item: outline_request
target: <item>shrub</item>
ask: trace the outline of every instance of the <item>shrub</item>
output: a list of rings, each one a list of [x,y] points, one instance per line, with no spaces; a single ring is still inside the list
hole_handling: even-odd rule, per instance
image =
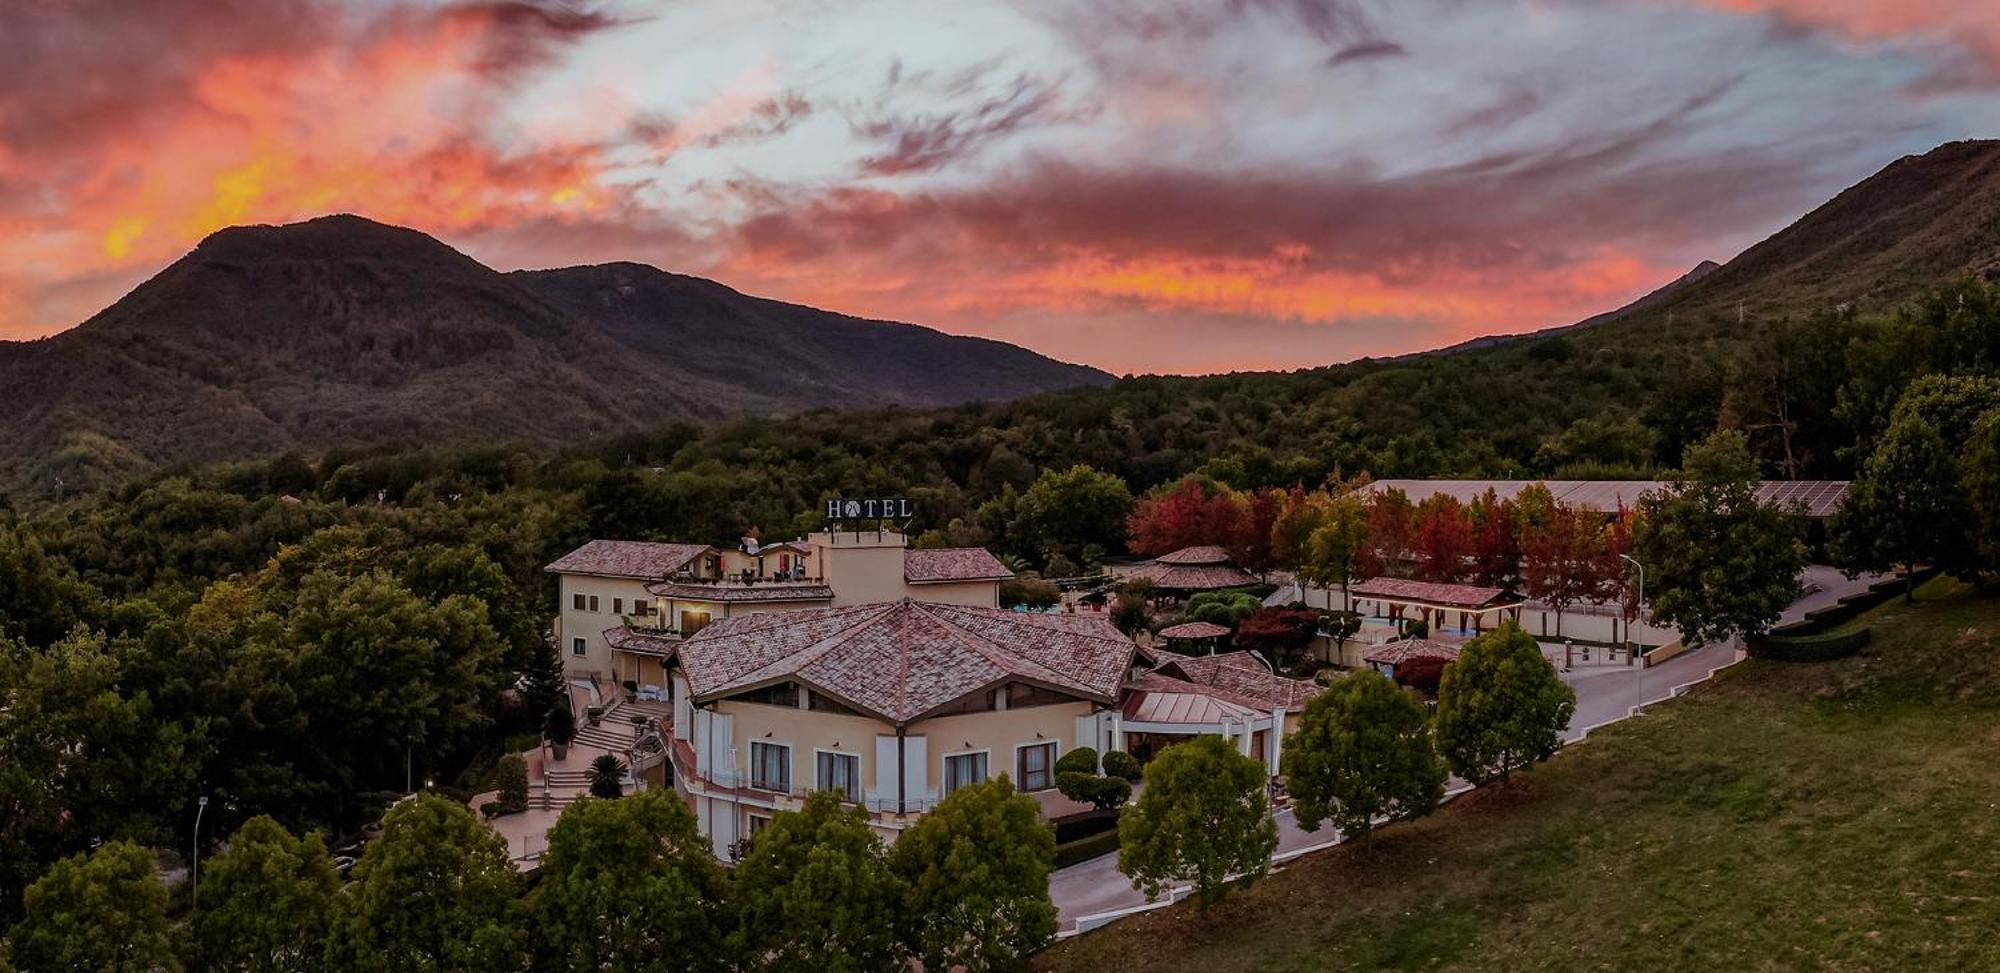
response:
[[[1814,662],[1829,661],[1852,655],[1868,644],[1872,631],[1866,627],[1856,630],[1842,633],[1808,636],[1754,636],[1746,639],[1749,654],[1754,658],[1783,662]]]
[[[590,795],[597,798],[614,799],[622,796],[625,768],[615,756],[607,753],[595,758],[588,769]]]
[[[1095,749],[1088,747],[1077,747],[1062,756],[1056,763],[1054,769],[1059,774],[1067,772],[1077,772],[1094,775],[1098,772],[1099,755]]]
[[[1150,619],[1143,598],[1128,594],[1119,594],[1111,615],[1112,622],[1123,634],[1133,635],[1148,626]]]
[[[1105,831],[1055,846],[1055,865],[1058,869],[1116,852],[1119,848],[1119,832],[1115,827]]]
[[[1060,590],[1053,584],[1037,577],[1027,576],[1004,582],[999,587],[999,600],[1002,607],[1025,606],[1034,609],[1045,609],[1056,605],[1060,599]]]
[[[1405,659],[1394,666],[1394,680],[1398,685],[1417,690],[1435,699],[1445,670],[1450,664],[1450,660],[1433,656],[1423,656]]]
[[[1110,810],[1124,805],[1130,798],[1133,790],[1131,782],[1121,777],[1109,777],[1074,771],[1057,773],[1058,791],[1071,800],[1090,804],[1101,810]]]
[[[500,807],[496,814],[516,813],[527,809],[528,783],[525,762],[519,754],[510,753],[501,758],[496,771],[497,801]]]
[[[1108,775],[1117,777],[1133,782],[1141,781],[1143,774],[1143,769],[1137,758],[1127,752],[1114,750],[1105,752],[1102,756],[1103,771]]]

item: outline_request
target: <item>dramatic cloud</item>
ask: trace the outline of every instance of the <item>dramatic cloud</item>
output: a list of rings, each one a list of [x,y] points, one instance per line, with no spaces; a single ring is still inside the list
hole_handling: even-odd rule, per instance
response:
[[[1898,155],[2000,128],[2000,26],[1977,5],[1933,0],[1050,0],[968,0],[946,9],[894,0],[638,3],[333,0],[50,0],[0,7],[0,337],[33,337],[74,325],[219,227],[348,211],[418,227],[503,268],[638,259],[780,298],[998,337],[1118,370],[1194,371],[1313,364],[1573,321],[1645,293],[1705,258],[1723,259]]]

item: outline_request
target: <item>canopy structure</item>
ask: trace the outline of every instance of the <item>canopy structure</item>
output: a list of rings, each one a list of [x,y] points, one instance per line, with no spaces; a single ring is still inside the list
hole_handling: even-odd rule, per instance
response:
[[[1374,602],[1382,609],[1377,614],[1396,620],[1415,617],[1422,620],[1432,629],[1442,629],[1451,613],[1457,613],[1457,629],[1479,632],[1509,617],[1518,622],[1524,597],[1501,588],[1429,582],[1395,578],[1372,578],[1349,587],[1355,603]]]
[[[1254,583],[1256,579],[1247,572],[1232,563],[1224,549],[1216,546],[1195,546],[1181,549],[1162,556],[1132,572],[1130,577],[1150,579],[1160,590],[1183,593],[1225,589]]]
[[[1230,634],[1230,629],[1209,622],[1194,621],[1171,626],[1161,630],[1158,634],[1160,638],[1167,640],[1198,640],[1220,638]]]

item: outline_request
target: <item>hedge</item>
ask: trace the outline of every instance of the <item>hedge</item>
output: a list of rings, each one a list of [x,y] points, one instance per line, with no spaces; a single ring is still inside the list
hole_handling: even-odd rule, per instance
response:
[[[1055,867],[1060,868],[1097,858],[1117,851],[1119,847],[1119,831],[1114,827],[1101,833],[1058,845],[1055,851]]]
[[[1875,583],[1866,589],[1842,597],[1834,604],[1810,611],[1802,620],[1774,628],[1770,634],[1774,636],[1799,636],[1819,634],[1846,623],[1874,608],[1904,594],[1906,583],[1918,588],[1941,572],[1932,567],[1918,570],[1909,582],[1900,577],[1891,577]]]
[[[1817,662],[1834,660],[1853,654],[1870,642],[1871,630],[1865,627],[1848,632],[1806,636],[1757,636],[1746,640],[1750,655],[1754,658],[1784,662]]]

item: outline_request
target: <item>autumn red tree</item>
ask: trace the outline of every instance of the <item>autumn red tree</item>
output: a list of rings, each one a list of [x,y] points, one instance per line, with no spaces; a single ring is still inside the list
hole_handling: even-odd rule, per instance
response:
[[[1272,556],[1274,564],[1297,571],[1310,557],[1311,534],[1326,521],[1330,498],[1328,493],[1320,491],[1309,492],[1299,486],[1295,486],[1283,496],[1281,505],[1272,526],[1271,534]]]
[[[1639,617],[1638,594],[1622,558],[1631,552],[1636,525],[1636,511],[1624,506],[1621,500],[1613,517],[1604,527],[1603,561],[1600,568],[1602,587],[1598,597],[1617,600],[1621,609],[1621,620],[1627,627]]]
[[[1412,566],[1412,532],[1413,508],[1406,494],[1393,488],[1373,494],[1368,500],[1367,539],[1360,565],[1360,575],[1367,577],[1408,577]]]
[[[1136,502],[1128,520],[1129,545],[1135,553],[1155,557],[1190,546],[1209,545],[1225,546],[1230,542],[1238,520],[1235,501],[1228,491],[1189,475],[1169,487],[1154,492]]]
[[[1558,503],[1549,510],[1539,526],[1531,528],[1523,539],[1523,573],[1528,595],[1544,602],[1557,612],[1556,634],[1560,635],[1564,612],[1577,601],[1602,596],[1607,582],[1603,520],[1599,514]]]
[[[1444,670],[1450,665],[1451,660],[1436,656],[1415,656],[1396,663],[1393,672],[1393,679],[1399,685],[1419,690],[1429,697],[1436,698]]]
[[[1275,488],[1266,488],[1235,495],[1233,499],[1236,510],[1235,522],[1231,527],[1231,535],[1224,545],[1236,565],[1261,576],[1276,566],[1273,541],[1274,526],[1286,505],[1286,493]]]
[[[1440,493],[1427,498],[1415,508],[1412,528],[1413,540],[1412,546],[1417,577],[1423,580],[1446,583],[1456,583],[1464,579],[1475,546],[1471,520],[1465,508],[1453,497]]]
[[[1241,648],[1264,652],[1278,667],[1292,668],[1318,631],[1319,613],[1315,611],[1276,607],[1262,609],[1239,622],[1233,637],[1234,644]]]
[[[1473,526],[1473,575],[1480,584],[1494,587],[1515,588],[1520,582],[1521,551],[1518,536],[1519,516],[1512,501],[1499,498],[1496,492],[1490,488],[1475,500],[1470,509]]]

